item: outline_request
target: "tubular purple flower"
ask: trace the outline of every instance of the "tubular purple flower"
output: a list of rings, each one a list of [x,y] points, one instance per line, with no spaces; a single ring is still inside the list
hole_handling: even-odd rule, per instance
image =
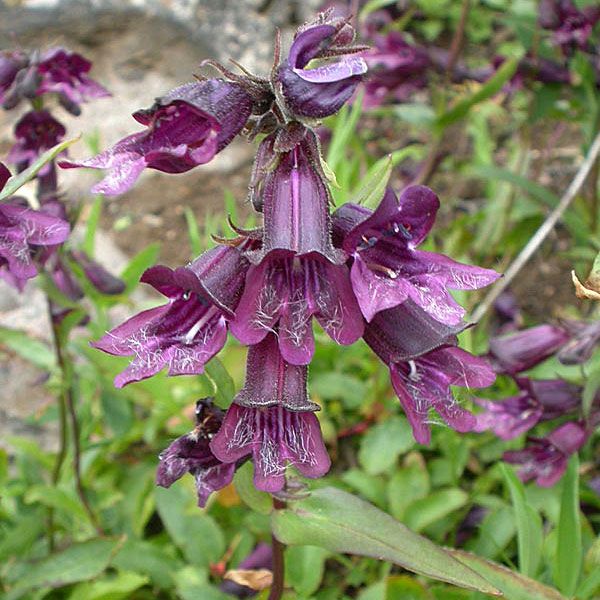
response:
[[[541,325],[513,334],[495,337],[490,340],[490,358],[495,370],[499,373],[515,374],[530,369],[554,354],[568,341],[570,336],[564,329],[550,325]]]
[[[248,271],[244,292],[230,327],[232,333],[242,344],[251,345],[259,343],[274,329],[278,329],[279,348],[286,361],[298,365],[309,364],[314,352],[314,340],[311,321],[313,315],[333,340],[342,345],[352,344],[360,338],[364,329],[364,322],[350,284],[347,266],[335,265],[323,259],[288,256],[284,257],[267,257],[258,265],[252,265]]]
[[[493,431],[495,435],[504,440],[510,440],[528,431],[541,421],[550,420],[571,413],[581,405],[582,387],[570,384],[560,379],[548,380],[532,380],[525,377],[515,378],[521,392],[516,396],[510,397],[500,401],[493,401],[482,399],[475,399],[476,403],[484,408],[486,412],[476,415],[477,422],[473,431],[481,432],[488,430]]]
[[[92,188],[92,192],[113,195],[123,193],[130,189],[145,168],[151,168],[167,173],[181,173],[208,162],[231,141],[244,127],[251,113],[252,101],[241,85],[217,79],[185,84],[176,88],[160,99],[148,110],[140,110],[133,115],[138,122],[148,127],[145,131],[133,134],[119,141],[111,148],[92,158],[77,162],[63,161],[59,165],[64,168],[86,167],[111,170],[106,177]]]
[[[227,331],[226,321],[233,316],[241,290],[248,263],[237,248],[229,246],[218,246],[206,252],[189,265],[175,270],[162,266],[156,266],[147,270],[141,278],[142,282],[148,283],[170,300],[167,304],[140,313],[109,332],[92,345],[110,354],[135,357],[127,368],[114,379],[116,387],[151,377],[168,365],[168,375],[203,373],[204,365],[225,345]]]
[[[566,469],[569,457],[580,449],[589,437],[581,423],[568,422],[552,431],[546,438],[528,438],[529,445],[522,450],[504,452],[503,459],[508,463],[522,465],[518,473],[520,478],[525,482],[535,479],[537,484],[543,487],[551,487],[561,478]]]
[[[46,110],[32,111],[25,114],[15,126],[15,135],[17,142],[12,147],[8,156],[8,161],[14,164],[19,172],[27,168],[45,151],[53,147],[62,140],[66,132],[66,128]],[[55,168],[53,162],[49,162],[38,172],[38,177],[48,176],[50,170]]]
[[[567,365],[582,364],[586,362],[592,355],[600,340],[600,321],[594,321],[590,322],[569,320],[561,323],[571,335],[571,339],[565,342],[558,352],[557,357],[560,362]]]
[[[156,477],[156,484],[162,487],[168,488],[177,480],[187,473],[194,476],[198,498],[198,506],[204,508],[211,493],[223,488],[231,482],[238,464],[234,463],[224,464],[215,457],[210,448],[210,441],[218,430],[223,419],[223,411],[212,405],[210,399],[197,402],[197,425],[193,431],[177,439],[165,450],[159,455],[160,461]]]
[[[387,190],[378,208],[373,212],[364,207],[348,203],[339,208],[333,215],[334,236],[343,239],[342,247],[353,259],[351,274],[353,288],[364,316],[370,322],[379,311],[397,306],[410,299],[437,320],[450,326],[460,323],[465,313],[464,309],[454,301],[447,288],[456,289],[477,289],[488,285],[500,276],[495,271],[459,263],[441,254],[417,250],[417,246],[425,239],[433,224],[439,205],[438,197],[428,188],[423,186],[410,186],[404,190],[398,200],[391,189]]]
[[[352,96],[358,84],[367,70],[367,65],[362,57],[350,54],[362,49],[351,46],[356,34],[346,18],[331,18],[331,11],[320,14],[317,20],[298,29],[286,60],[279,68],[277,77],[286,106],[291,114],[303,117],[322,118],[336,113]],[[316,67],[309,66],[312,60],[320,62]]]

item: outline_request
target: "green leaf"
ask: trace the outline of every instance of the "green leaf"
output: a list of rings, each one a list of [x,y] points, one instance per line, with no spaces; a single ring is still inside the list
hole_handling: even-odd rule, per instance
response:
[[[202,250],[202,243],[197,221],[192,210],[189,206],[186,206],[184,212],[187,226],[188,236],[192,253],[192,257],[198,256]]]
[[[352,495],[333,488],[323,488],[313,492],[308,498],[290,504],[287,509],[275,511],[271,517],[273,532],[282,543],[293,545],[315,545],[334,552],[343,552],[390,561],[408,570],[456,585],[496,595],[498,591],[483,578],[450,557],[448,553],[427,539],[416,534],[384,512]]]
[[[95,253],[95,238],[101,215],[103,203],[103,196],[98,194],[95,198],[89,213],[87,220],[82,249],[89,257],[93,257]]]
[[[413,502],[418,501],[426,497],[430,490],[430,481],[428,472],[425,465],[412,464],[404,467],[393,474],[388,484],[387,493],[391,515],[402,521],[406,510]]]
[[[5,186],[0,192],[0,202],[13,195],[24,185],[35,177],[40,170],[48,163],[67,148],[79,140],[78,137],[63,142],[46,151],[29,167],[19,174],[12,177],[8,180]]]
[[[252,462],[247,462],[236,471],[233,481],[237,492],[244,503],[253,510],[261,514],[267,515],[271,513],[273,504],[270,494],[257,490],[253,482],[253,478],[254,468]]]
[[[4,600],[15,600],[30,590],[43,587],[56,588],[70,584],[95,578],[106,569],[112,556],[117,550],[121,542],[117,540],[105,539],[99,539],[73,544],[63,551],[53,554],[30,566],[27,571],[27,577],[19,579],[14,588],[10,590]]]
[[[53,369],[55,365],[55,355],[51,348],[46,344],[38,340],[32,338],[24,332],[4,327],[0,327],[0,342],[12,350],[21,357],[42,369],[49,371]]]
[[[136,286],[141,276],[146,269],[154,265],[156,262],[160,248],[160,243],[151,244],[134,256],[122,272],[120,277],[126,285],[124,295],[128,295]]]
[[[123,572],[116,575],[112,575],[100,580],[92,582],[88,582],[77,585],[69,596],[67,600],[120,600],[126,598],[131,598],[133,592],[148,583],[148,578],[132,572]]]
[[[412,430],[406,418],[394,415],[370,428],[362,439],[358,457],[360,463],[368,474],[374,475],[382,473],[395,464],[399,456],[412,448],[415,442],[412,434]]]
[[[369,0],[364,6],[360,12],[359,16],[361,20],[365,19],[369,14],[387,6],[394,4],[397,0]]]
[[[457,488],[453,488],[435,491],[424,498],[416,501],[407,507],[404,516],[404,521],[408,527],[418,532],[456,510],[466,505],[468,501],[468,494],[462,490]]]
[[[563,479],[560,515],[557,530],[557,545],[554,569],[554,580],[558,588],[567,596],[572,596],[576,589],[582,566],[583,556],[579,501],[579,463],[577,453],[570,458],[566,473]]]
[[[228,408],[232,401],[235,394],[235,383],[227,370],[221,361],[217,357],[213,357],[205,366],[205,372],[215,386],[215,393],[214,397],[216,405],[224,409]]]
[[[583,415],[587,418],[589,418],[594,400],[600,387],[600,368],[595,368],[586,376],[582,396],[582,407]]]
[[[66,490],[48,485],[39,484],[30,487],[25,495],[24,499],[28,504],[37,503],[60,510],[72,518],[76,518],[83,522],[89,522],[88,515],[80,501],[75,497],[74,493],[70,493]]]
[[[309,597],[319,589],[323,577],[325,562],[329,554],[328,550],[315,546],[289,546],[285,552],[285,579],[287,583],[293,587],[300,597]]]
[[[392,172],[392,158],[390,154],[371,168],[364,179],[364,183],[357,193],[350,201],[356,204],[360,204],[373,209],[377,207],[384,195]]]
[[[526,502],[524,486],[510,467],[502,463],[500,467],[510,493],[515,514],[520,572],[529,577],[535,577],[538,571],[542,552],[543,536],[541,516]]]
[[[456,559],[489,581],[504,594],[507,600],[568,600],[557,591],[521,574],[516,573],[503,566],[465,551],[453,549],[446,550]]]
[[[579,600],[586,600],[599,597],[593,595],[600,591],[600,569],[596,569],[590,573],[587,577],[583,579],[576,592],[575,597]]]
[[[359,95],[350,107],[346,106],[336,115],[335,122],[335,126],[333,130],[326,161],[333,173],[337,171],[338,165],[345,160],[346,153],[346,149],[355,130],[362,112],[362,94]]]
[[[454,123],[465,117],[473,106],[484,101],[497,94],[508,81],[512,78],[516,71],[520,57],[512,57],[505,61],[491,78],[482,85],[476,92],[469,96],[460,100],[450,109],[438,117],[436,124],[437,130],[442,130]]]
[[[230,600],[230,596],[225,594],[209,584],[206,571],[201,571],[196,568],[187,566],[174,574],[176,583],[177,596],[183,600]]]

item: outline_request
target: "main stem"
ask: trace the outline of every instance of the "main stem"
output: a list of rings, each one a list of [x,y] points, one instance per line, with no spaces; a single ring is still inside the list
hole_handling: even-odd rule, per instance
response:
[[[273,579],[269,595],[267,600],[280,600],[283,594],[284,588],[285,565],[284,560],[284,555],[285,545],[280,542],[274,535],[272,535],[273,571]],[[275,498],[274,497],[273,502],[274,509],[278,510],[286,508],[286,503]]]

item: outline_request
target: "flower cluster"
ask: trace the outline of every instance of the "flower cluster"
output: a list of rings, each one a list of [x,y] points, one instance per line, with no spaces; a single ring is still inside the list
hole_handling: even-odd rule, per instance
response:
[[[498,401],[479,399],[475,400],[485,411],[476,416],[476,431],[492,430],[500,439],[509,440],[527,433],[539,423],[560,420],[558,426],[543,438],[527,437],[528,444],[521,450],[505,452],[504,459],[508,462],[521,465],[519,475],[526,481],[534,478],[540,486],[551,486],[559,480],[566,468],[569,456],[578,451],[588,439],[600,421],[600,394],[595,395],[587,410],[583,406],[583,387],[559,378],[549,379],[533,379],[522,374],[553,356],[557,356],[559,361],[568,364],[581,364],[588,360],[600,338],[598,323],[566,322],[562,326],[542,325],[491,339],[489,358],[497,373],[512,378],[518,390],[517,395]]]
[[[73,224],[71,216],[59,191],[55,163],[52,159],[37,172],[37,205],[35,210],[21,197],[13,196],[0,206],[0,277],[19,290],[42,269],[49,275],[59,290],[72,301],[81,299],[83,292],[71,267],[75,262],[95,288],[104,293],[113,294],[123,292],[123,283],[112,276],[101,266],[80,251],[68,251],[61,246],[68,237]],[[54,48],[44,52],[35,51],[27,53],[21,51],[0,53],[0,102],[5,110],[13,109],[23,100],[29,100],[32,108],[22,116],[14,128],[15,140],[6,161],[13,165],[17,172],[22,172],[38,160],[41,154],[62,142],[67,130],[43,104],[53,95],[71,114],[79,114],[81,101],[104,96],[109,93],[87,75],[92,64],[81,56],[61,48]],[[54,317],[59,319],[66,313],[59,306],[52,306]],[[2,166],[2,184],[7,179],[9,172]]]
[[[133,357],[128,368],[115,379],[117,387],[149,377],[166,367],[170,375],[201,373],[206,363],[223,347],[228,331],[248,348],[246,382],[225,414],[210,407],[208,429],[199,425],[193,432],[175,441],[162,456],[157,482],[165,487],[188,471],[196,478],[201,506],[210,492],[228,483],[237,465],[252,456],[256,488],[272,493],[284,489],[286,467],[292,464],[304,477],[321,477],[331,465],[315,413],[320,407],[309,399],[307,387],[308,366],[315,350],[314,321],[339,345],[349,345],[362,338],[390,369],[392,383],[419,442],[428,443],[433,410],[458,431],[472,430],[476,419],[453,399],[450,386],[485,387],[496,377],[487,362],[458,348],[456,334],[464,328],[464,312],[448,291],[481,288],[499,277],[494,271],[461,264],[448,257],[418,249],[433,225],[440,201],[430,189],[414,185],[398,196],[389,188],[375,211],[353,204],[345,204],[332,214],[328,181],[315,131],[319,119],[335,113],[352,96],[367,68],[349,22],[326,11],[297,31],[286,58],[281,59],[278,48],[270,78],[235,74],[213,62],[223,77],[182,85],[157,101],[151,108],[133,114],[145,128],[92,159],[62,163],[67,167],[84,166],[110,169],[98,189],[112,194],[125,191],[145,167],[176,174],[208,161],[243,130],[251,138],[262,133],[250,183],[249,200],[263,218],[261,227],[252,231],[235,228],[236,238],[223,240],[186,266],[174,269],[156,265],[141,277],[168,299],[166,304],[138,314],[106,334],[95,346],[109,353]]]

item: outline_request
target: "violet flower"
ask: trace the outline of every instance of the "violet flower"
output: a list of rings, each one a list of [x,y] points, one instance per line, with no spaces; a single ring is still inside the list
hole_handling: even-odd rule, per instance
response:
[[[138,122],[147,127],[145,131],[133,134],[119,141],[111,148],[92,158],[77,162],[65,161],[59,163],[63,168],[86,167],[110,170],[107,176],[92,188],[92,192],[113,195],[123,193],[132,187],[144,168],[151,168],[167,173],[181,173],[208,162],[231,141],[242,129],[250,116],[252,101],[241,85],[216,79],[186,84],[176,88],[160,99],[149,110],[140,110],[133,115]]]
[[[320,14],[315,21],[309,23],[298,29],[291,46],[287,60],[280,66],[277,75],[284,101],[289,112],[294,115],[319,119],[334,114],[350,99],[362,77],[367,70],[367,66],[362,57],[350,55],[366,48],[352,46],[355,36],[354,30],[346,18],[332,18],[332,10]],[[312,61],[317,61],[317,65],[308,64]]]
[[[459,263],[443,255],[416,249],[431,230],[439,204],[438,198],[429,188],[422,186],[410,186],[404,190],[398,200],[392,190],[388,188],[379,206],[374,212],[364,207],[348,203],[339,208],[333,215],[334,234],[343,238],[342,248],[354,258],[351,273],[352,285],[364,317],[370,322],[379,311],[396,306],[410,299],[434,318],[448,325],[460,324],[465,311],[451,296],[447,289],[477,289],[488,285],[500,276],[495,271]]]
[[[518,473],[521,479],[526,482],[535,478],[537,484],[543,487],[551,487],[561,478],[566,469],[569,457],[580,449],[589,437],[581,423],[569,422],[558,427],[544,438],[528,438],[529,445],[522,450],[504,452],[503,460],[521,466]]]
[[[319,407],[308,399],[306,384],[307,367],[292,365],[286,362],[279,352],[277,342],[273,334],[257,345],[249,347],[245,385],[228,410],[220,429],[211,442],[211,448],[215,456],[223,462],[234,463],[251,454],[254,462],[254,481],[256,488],[268,492],[279,492],[285,484],[285,471],[288,463],[295,467],[302,475],[312,478],[322,477],[330,468],[330,460],[322,439],[319,424],[313,412]]]
[[[458,405],[451,392],[450,386],[475,387],[487,387],[495,381],[495,374],[487,362],[455,346],[456,340],[454,335],[460,328],[449,328],[435,320],[410,300],[397,307],[379,312],[365,330],[364,340],[390,370],[392,384],[411,425],[416,441],[422,444],[430,444],[431,409],[435,410],[448,425],[460,432],[472,431],[476,423],[475,416]]]
[[[479,432],[487,430],[493,431],[495,435],[504,440],[510,440],[530,430],[539,422],[553,419],[574,412],[581,404],[582,387],[571,384],[560,379],[546,380],[534,380],[524,377],[515,380],[520,389],[519,394],[499,401],[493,401],[482,399],[475,399],[476,403],[484,408],[486,412],[476,415],[476,424],[474,430]]]
[[[237,466],[235,462],[224,464],[215,457],[210,448],[210,441],[218,430],[223,419],[223,412],[212,404],[211,398],[198,401],[196,410],[197,424],[193,431],[177,439],[165,450],[159,455],[160,461],[156,477],[156,484],[166,489],[188,472],[194,476],[198,500],[198,506],[205,507],[210,494],[228,485],[232,480]]]
[[[25,114],[15,126],[15,135],[17,142],[12,147],[7,159],[16,166],[19,173],[30,166],[42,153],[58,144],[63,138],[66,132],[65,127],[46,110],[32,111]],[[54,166],[52,161],[45,165],[38,173],[38,177],[45,177]]]
[[[189,265],[175,270],[162,266],[152,267],[143,274],[141,281],[149,284],[169,299],[167,304],[139,313],[108,333],[92,346],[114,355],[135,356],[129,366],[114,379],[116,387],[151,377],[167,366],[169,375],[202,373],[205,365],[225,344],[227,332],[226,320],[233,316],[243,283],[247,262],[236,247],[218,246],[206,252]]]
[[[532,368],[557,352],[569,339],[569,335],[564,329],[546,324],[527,329],[518,333],[495,337],[490,340],[490,358],[497,372],[502,373],[515,374]]]

